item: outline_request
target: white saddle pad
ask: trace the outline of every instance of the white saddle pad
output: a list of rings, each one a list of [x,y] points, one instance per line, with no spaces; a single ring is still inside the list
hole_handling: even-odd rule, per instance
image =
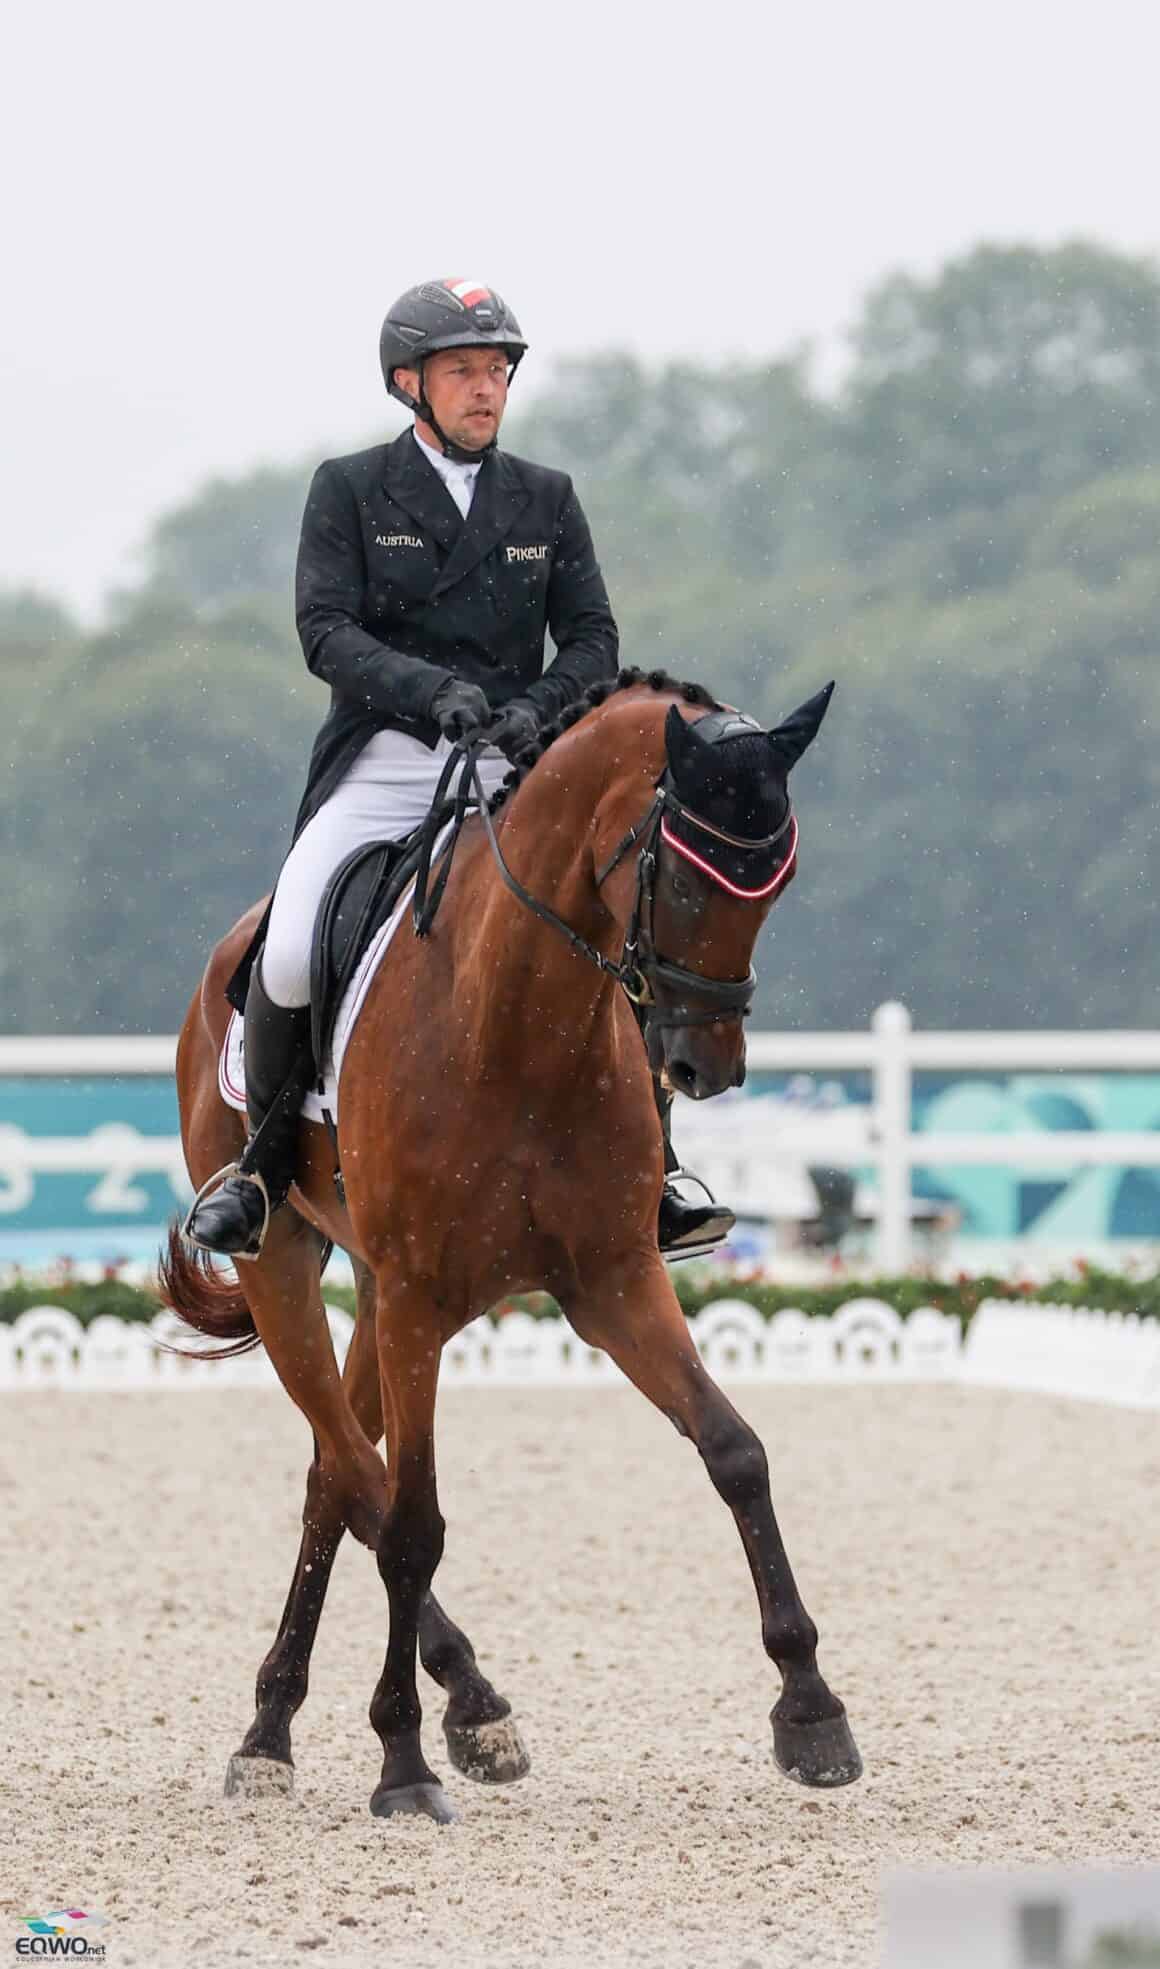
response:
[[[370,986],[398,926],[410,904],[415,886],[410,882],[391,915],[369,945],[340,1004],[333,1031],[331,1057],[324,1064],[322,1094],[313,1086],[303,1098],[302,1117],[321,1124],[324,1108],[338,1122],[338,1088],[345,1051]],[[224,1103],[239,1111],[246,1112],[243,1017],[235,1010],[228,1025],[219,1058],[219,1090]],[[450,822],[436,841],[430,862],[433,870],[452,827]]]

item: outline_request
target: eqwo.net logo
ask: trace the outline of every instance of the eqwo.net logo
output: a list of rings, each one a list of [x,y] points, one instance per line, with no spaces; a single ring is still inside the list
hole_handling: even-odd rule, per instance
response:
[[[95,1962],[103,1960],[106,1952],[103,1943],[95,1940],[95,1931],[104,1925],[105,1916],[73,1908],[49,1911],[37,1916],[24,1917],[23,1927],[28,1931],[17,1939],[15,1947],[18,1956],[36,1958],[62,1958],[69,1961],[84,1960]]]

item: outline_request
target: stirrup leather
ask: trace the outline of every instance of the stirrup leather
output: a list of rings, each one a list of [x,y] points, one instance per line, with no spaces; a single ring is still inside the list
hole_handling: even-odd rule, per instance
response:
[[[269,1228],[272,1206],[266,1182],[258,1168],[244,1169],[239,1161],[233,1161],[210,1176],[198,1191],[191,1204],[181,1228],[181,1234],[188,1243],[217,1257],[228,1255],[230,1261],[252,1262],[259,1257]],[[231,1177],[238,1177],[255,1185],[263,1197],[264,1217],[259,1229],[252,1235],[249,1246],[234,1253],[222,1254],[202,1241],[191,1228],[194,1215],[202,1201]]]

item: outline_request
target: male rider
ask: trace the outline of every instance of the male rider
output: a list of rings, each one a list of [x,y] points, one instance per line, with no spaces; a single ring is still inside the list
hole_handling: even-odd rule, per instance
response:
[[[244,1007],[249,1140],[237,1167],[191,1211],[186,1233],[210,1251],[253,1257],[292,1180],[299,1105],[311,1068],[309,1045],[310,951],[315,916],[329,878],[347,855],[364,843],[402,838],[424,820],[452,743],[470,734],[487,734],[479,765],[485,793],[499,787],[511,756],[585,686],[616,674],[618,635],[584,515],[568,476],[497,450],[510,380],[528,347],[514,315],[498,294],[481,283],[452,279],[412,287],[391,307],[381,331],[380,354],[386,390],[413,413],[414,425],[394,442],[324,463],[313,478],[303,520],[296,581],[297,622],[308,668],[331,686],[331,707],[315,743],[295,833],[266,918],[230,989]],[[733,1221],[727,1212],[691,1205],[666,1183],[658,1231],[663,1250],[718,1241]],[[551,633],[557,654],[545,670],[545,633]]]

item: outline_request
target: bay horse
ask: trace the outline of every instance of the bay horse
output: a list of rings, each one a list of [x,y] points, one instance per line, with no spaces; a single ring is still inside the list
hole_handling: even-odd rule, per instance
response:
[[[278,1633],[257,1677],[256,1716],[227,1772],[227,1793],[291,1788],[291,1721],[306,1695],[309,1659],[335,1554],[346,1529],[374,1551],[390,1609],[385,1663],[369,1709],[384,1755],[372,1813],[456,1816],[422,1751],[416,1658],[447,1694],[444,1729],[453,1766],[484,1783],[518,1779],[530,1764],[509,1704],[480,1672],[471,1644],[430,1592],[446,1530],[437,1497],[432,1425],[442,1347],[475,1317],[515,1290],[547,1289],[586,1345],[601,1349],[698,1450],[714,1488],[732,1511],[756,1588],[764,1648],[782,1677],[771,1716],[775,1762],[803,1784],[830,1788],[857,1779],[862,1765],[843,1708],[817,1669],[817,1631],[800,1599],[772,1507],[765,1449],[705,1370],[658,1251],[656,1229],[664,1156],[649,1061],[675,1089],[702,1099],[744,1079],[743,1021],[755,987],[750,958],[764,915],[795,873],[797,833],[787,787],[788,772],[818,730],[832,685],[770,732],[719,705],[704,688],[633,670],[589,690],[519,762],[491,809],[464,826],[438,915],[421,938],[396,933],[365,999],[342,1061],[337,1137],[344,1205],[326,1130],[303,1123],[295,1183],[256,1260],[224,1273],[172,1229],[160,1272],[165,1302],[228,1353],[261,1343],[314,1434],[300,1549]],[[224,988],[258,920],[259,904],[216,946],[180,1033],[177,1073],[184,1150],[195,1188],[239,1152],[244,1124],[218,1093],[218,1057],[229,1015]],[[341,1376],[324,1314],[320,1271],[329,1242],[349,1253],[357,1281],[357,1319]]]

